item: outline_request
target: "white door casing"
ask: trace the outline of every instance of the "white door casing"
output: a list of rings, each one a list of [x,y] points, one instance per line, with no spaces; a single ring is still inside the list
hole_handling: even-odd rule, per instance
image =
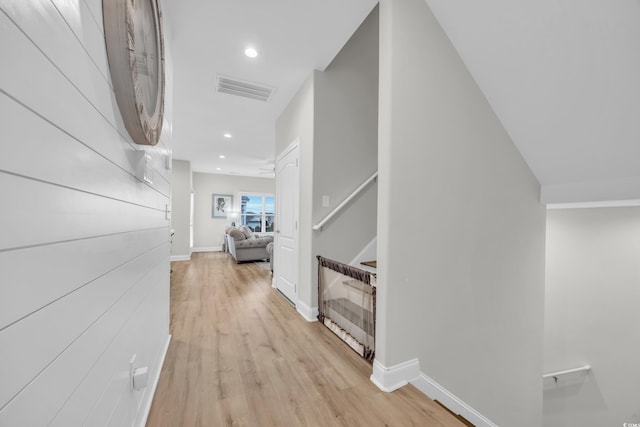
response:
[[[275,287],[294,304],[297,302],[298,264],[298,234],[299,186],[299,145],[297,139],[279,156],[276,162],[276,216],[274,262]]]

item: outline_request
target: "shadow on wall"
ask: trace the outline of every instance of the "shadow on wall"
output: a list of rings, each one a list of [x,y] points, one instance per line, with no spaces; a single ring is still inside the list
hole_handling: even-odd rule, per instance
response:
[[[576,425],[607,425],[609,421],[607,418],[608,410],[606,402],[602,394],[596,376],[592,372],[559,377],[557,382],[550,378],[544,380],[544,406],[543,410],[544,416],[544,426],[550,427],[567,425],[566,415],[580,413],[586,418]],[[571,423],[578,421],[572,418]],[[619,425],[622,426],[622,420]]]

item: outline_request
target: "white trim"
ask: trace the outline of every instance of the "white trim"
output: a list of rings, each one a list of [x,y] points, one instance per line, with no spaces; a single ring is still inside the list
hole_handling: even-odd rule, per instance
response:
[[[540,199],[542,204],[562,204],[566,203],[570,204],[586,202],[588,203],[602,201],[605,203],[612,203],[606,201],[628,201],[631,203],[640,199],[640,176],[632,176],[634,177],[621,178],[610,180],[577,182],[564,184],[546,185],[541,185]]]
[[[370,379],[378,388],[385,392],[391,392],[404,386],[410,382],[416,380],[420,374],[419,360],[416,358],[390,367],[385,367],[382,363],[375,359],[373,363],[373,372]]]
[[[311,307],[299,300],[298,300],[296,304],[296,309],[301,316],[308,322],[315,322],[319,320],[317,318],[318,314],[318,307]]]
[[[153,400],[160,377],[165,360],[172,337],[172,335],[168,335],[168,337],[162,353],[160,361],[155,378],[147,396],[145,396],[146,401],[142,412],[143,414],[137,427],[143,427],[146,425],[147,421],[151,408]]]
[[[277,164],[277,160],[282,158],[288,154],[299,146],[299,143],[300,137],[298,136],[283,150],[281,152],[277,157],[276,162]]]
[[[222,246],[213,246],[211,247],[197,247],[193,248],[193,252],[218,252],[222,251]]]
[[[416,388],[433,400],[437,400],[454,413],[460,415],[469,421],[477,427],[497,427],[497,425],[485,417],[469,405],[464,402],[435,381],[422,372],[417,379],[410,381]]]
[[[565,203],[550,203],[546,206],[548,210],[561,209],[597,208],[622,207],[636,207],[640,206],[640,199],[636,200],[619,200],[603,201],[587,202]]]
[[[261,224],[261,229],[266,229],[266,219],[267,215],[266,208],[266,198],[271,196],[274,200],[274,212],[275,210],[275,193],[250,192],[242,191],[236,193],[237,197],[242,205],[242,196],[257,196],[261,197],[262,203]],[[262,237],[262,235],[273,235],[273,232],[255,232],[256,236]],[[240,207],[237,212],[234,213],[238,215],[240,225],[242,225],[242,220],[241,205]],[[275,180],[275,169],[276,165],[274,163],[274,178]],[[249,213],[245,213],[245,216],[251,215]],[[256,214],[250,216],[256,216]]]
[[[173,255],[170,257],[170,261],[190,261],[191,259],[191,255]]]

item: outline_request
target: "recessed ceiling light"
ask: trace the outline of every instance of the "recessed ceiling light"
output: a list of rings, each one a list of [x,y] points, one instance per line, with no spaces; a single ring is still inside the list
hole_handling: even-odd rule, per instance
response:
[[[250,47],[246,49],[245,50],[244,52],[246,56],[250,58],[254,58],[257,57],[258,53],[255,48]]]
[[[222,169],[219,167],[217,167],[216,170],[219,171]]]
[[[224,159],[226,157],[223,155],[219,155],[220,160],[221,159]]]
[[[233,136],[229,133],[225,133],[223,136],[226,138],[230,138]]]

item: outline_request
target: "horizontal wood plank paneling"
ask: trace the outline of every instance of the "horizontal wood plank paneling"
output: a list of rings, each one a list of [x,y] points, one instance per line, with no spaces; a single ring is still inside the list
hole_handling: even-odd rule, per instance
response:
[[[149,393],[128,390],[129,359],[136,353],[141,366],[149,366],[152,378],[157,375],[168,333],[169,224],[164,211],[169,202],[171,173],[166,167],[166,158],[171,156],[171,105],[167,106],[163,133],[157,147],[141,147],[133,144],[123,124],[111,85],[103,32],[102,0],[0,0],[0,50],[4,59],[0,71],[0,111],[3,125],[0,136],[0,192],[3,196],[0,222],[3,226],[0,251],[0,426],[83,425],[134,424]],[[141,150],[149,153],[156,180],[151,185],[136,178],[136,160]],[[170,77],[166,86],[171,94],[172,82]],[[172,64],[166,62],[169,77]]]
[[[90,56],[76,37],[51,1],[40,0],[26,5],[18,1],[3,2],[2,9],[6,15],[19,29],[28,40],[51,62],[77,91],[82,96],[115,127],[117,126],[117,111],[112,108],[110,99],[100,95],[104,92],[103,86],[108,84],[103,71],[98,69]],[[70,21],[79,20],[81,12],[78,1],[73,5],[69,4],[65,10]]]
[[[160,348],[150,347],[142,348],[136,343],[131,341],[131,337],[137,334],[120,334],[80,385],[77,390],[57,415],[51,426],[65,427],[75,425],[99,425],[112,412],[115,405],[121,398],[135,409],[140,405],[151,399],[150,392],[151,384],[154,379],[150,374],[149,385],[146,389],[129,393],[129,377],[121,374],[127,366],[123,361],[129,361],[132,355],[136,353],[136,367],[149,366],[149,372],[155,372],[162,361],[156,356],[163,353],[167,337],[166,329],[163,335],[155,336],[151,342],[161,342]],[[152,330],[152,325],[166,320],[166,313],[155,308],[168,303],[168,288],[154,287],[150,292],[144,303],[124,328],[141,333]],[[98,401],[96,397],[106,383],[108,385]]]
[[[109,69],[106,52],[103,47],[105,43],[103,29],[95,20],[92,12],[84,1],[56,0],[50,0],[54,5],[79,42],[83,47],[99,72],[110,85],[110,78]]]
[[[4,13],[0,13],[0,50],[8,60],[6,66],[0,67],[0,90],[24,105],[38,115],[101,154],[124,169],[133,172],[136,148],[130,140],[118,115],[117,128],[109,119],[117,110],[114,94],[109,86],[92,64],[86,65],[88,69],[93,68],[94,87],[101,88],[102,99],[111,107],[109,113],[100,110],[60,71]],[[154,187],[167,196],[170,191],[170,187],[166,179],[154,181]],[[15,65],[18,59],[31,65],[27,68],[22,68]],[[86,57],[85,51],[79,48],[75,52]],[[82,119],[68,111],[80,111]],[[160,170],[159,175],[166,173]],[[13,141],[4,141],[8,144]]]
[[[12,301],[12,304],[4,306],[0,313],[0,331],[10,324],[100,277],[130,260],[141,255],[167,241],[168,228],[158,228],[61,243],[11,251],[0,252],[0,269],[4,286],[0,286],[0,301]]]
[[[116,111],[112,102],[109,113],[97,110],[90,101],[90,97],[78,90],[77,83],[70,80],[60,65],[51,62],[51,58],[33,42],[16,24],[3,13],[0,16],[0,49],[5,57],[11,58],[10,66],[0,68],[0,87],[20,101],[82,141],[90,141],[102,144],[95,147],[102,152],[108,152],[113,160],[123,166],[127,164],[123,151],[112,142],[119,139],[133,150],[133,145],[127,138],[125,129],[116,129],[113,124]],[[101,98],[105,103],[111,99],[111,91],[107,83],[87,59],[84,69],[94,68],[95,79],[91,86],[101,91]],[[70,51],[79,53],[86,59],[87,55],[79,47],[78,43],[73,40],[77,48]],[[70,47],[61,44],[71,40],[66,38],[62,41],[51,38],[60,44],[59,48]],[[82,121],[69,112],[69,111],[81,112]],[[27,69],[16,65],[26,63],[30,65]],[[30,8],[26,13],[33,13]],[[66,32],[71,35],[70,30]]]
[[[162,139],[160,141],[156,146],[147,148],[147,152],[151,154],[151,165],[156,174],[159,179],[162,179],[163,182],[158,182],[153,185],[156,188],[166,189],[170,182],[171,172],[166,165],[171,163],[169,159],[167,164],[167,158],[171,159],[171,152],[164,145]]]
[[[0,173],[0,192],[3,196],[3,202],[12,206],[12,210],[0,210],[0,222],[6,227],[0,242],[0,250],[83,238],[167,226],[164,210],[154,209],[62,187],[7,174]]]
[[[0,376],[3,380],[0,384],[0,408],[16,395],[20,389],[63,352],[76,338],[82,334],[136,284],[157,261],[159,256],[168,254],[168,247],[164,244],[116,269],[75,291],[0,332],[0,358],[3,362],[0,366]],[[11,345],[24,337],[35,336],[40,334],[40,339],[29,342],[22,346]],[[17,365],[22,365],[22,369],[14,369]]]
[[[149,313],[149,309],[160,309],[158,299],[151,299],[148,307],[143,304],[146,298],[154,292],[154,287],[166,285],[167,277],[166,265],[155,265],[145,276],[131,287],[127,293],[120,298],[118,302],[105,313],[64,352],[57,357],[43,372],[23,389],[20,394],[0,411],[0,426],[45,426],[52,420],[63,405],[74,393],[78,386],[89,373],[94,365],[100,362],[111,345],[123,350],[116,352],[121,359],[117,361],[118,369],[104,372],[121,382],[128,381],[130,350],[136,350],[124,345],[121,340],[129,341],[133,347],[140,347],[140,343],[134,343],[135,339],[145,339],[127,329],[127,325],[134,315],[153,318]],[[120,390],[120,396],[131,398],[129,390]],[[93,396],[99,403],[103,397],[101,393]],[[106,425],[104,419],[90,425]],[[149,341],[142,344],[149,345]]]
[[[91,14],[92,19],[101,31],[103,31],[103,27],[102,8],[102,4],[103,0],[80,0],[86,5],[88,9]],[[85,22],[87,21],[82,21]]]
[[[10,141],[23,141],[19,144],[15,144],[0,157],[0,170],[31,177],[44,181],[75,188],[88,192],[105,195],[112,198],[163,210],[168,200],[168,194],[162,194],[140,181],[129,171],[121,168],[80,142],[33,114],[26,108],[0,93],[0,110],[15,118],[3,126],[3,137]]]
[[[104,79],[104,83],[110,85],[109,90],[112,90],[106,53],[103,48],[105,43],[102,27],[95,24],[90,10],[85,2],[70,2],[66,0],[51,0],[51,3],[46,2],[38,13],[33,13],[27,18],[16,11],[17,6],[7,8],[7,13],[21,29],[45,54],[77,88],[106,119],[126,137],[126,133],[119,112],[112,108],[112,99],[101,97],[99,89],[102,85],[100,76]],[[153,184],[165,186],[170,178],[165,168],[162,152],[168,150],[163,137],[160,142],[160,151],[154,147],[146,147],[154,153],[152,165],[159,179],[165,182]],[[66,39],[64,48],[60,49],[51,40]],[[74,52],[72,48],[85,50],[86,58],[80,51]],[[55,31],[60,37],[51,37]],[[96,70],[100,75],[96,75]]]

